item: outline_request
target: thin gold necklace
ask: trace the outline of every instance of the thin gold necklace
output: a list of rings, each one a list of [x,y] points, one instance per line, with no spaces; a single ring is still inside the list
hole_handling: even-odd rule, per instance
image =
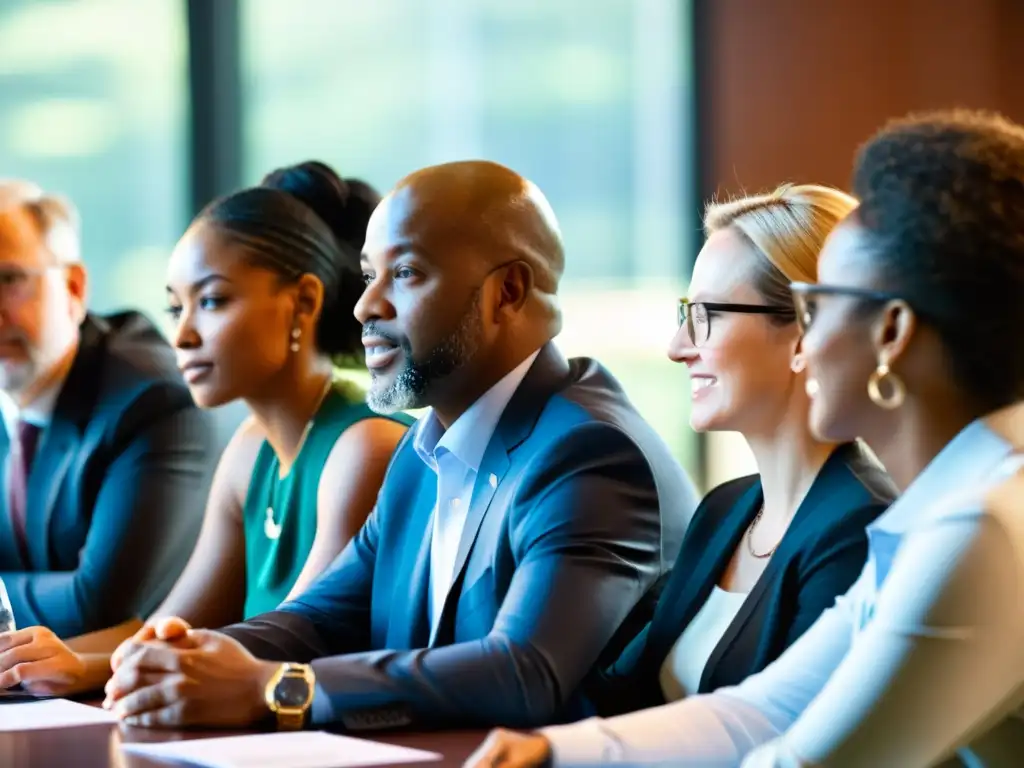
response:
[[[296,447],[294,455],[296,459],[301,451],[314,423],[315,418],[333,385],[333,376],[329,375],[322,391],[317,401]],[[264,523],[264,533],[267,538],[275,541],[279,539],[282,531],[282,525],[276,521],[272,502],[266,509],[266,517]],[[270,496],[271,503],[279,482],[284,476],[282,472],[283,468],[279,466],[278,472],[274,473]]]
[[[766,559],[771,557],[781,542],[782,536],[776,543],[767,553],[759,553],[754,550],[752,539],[753,533],[756,527],[763,515],[764,511],[764,506],[763,502],[757,514],[748,527],[746,534],[747,545],[749,553],[755,558],[760,559]]]

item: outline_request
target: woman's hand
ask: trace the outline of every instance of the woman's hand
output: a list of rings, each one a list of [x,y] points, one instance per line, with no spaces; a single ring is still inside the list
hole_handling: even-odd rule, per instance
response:
[[[38,626],[0,634],[0,689],[10,688],[20,683],[25,690],[35,695],[64,695],[82,690],[86,676],[86,664],[83,659],[64,644],[50,629]]]
[[[497,729],[491,733],[479,749],[469,757],[465,764],[465,768],[543,768],[550,765],[552,756],[550,743],[544,736],[537,734],[522,734],[502,729]]]

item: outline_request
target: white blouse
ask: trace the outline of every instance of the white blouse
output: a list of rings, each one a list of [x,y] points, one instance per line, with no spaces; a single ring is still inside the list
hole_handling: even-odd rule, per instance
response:
[[[728,592],[715,585],[707,600],[677,640],[661,666],[659,680],[662,692],[666,700],[670,702],[679,700],[697,692],[707,661],[744,603],[747,593]]]
[[[985,502],[983,492],[1024,464],[1006,441],[980,420],[966,427],[936,458],[896,502],[868,528],[869,556],[863,572],[853,587],[774,663],[737,686],[608,720],[594,719],[542,731],[551,740],[555,765],[590,763],[670,764],[677,766],[768,768],[878,766],[908,768],[933,765],[955,755],[969,766],[1019,766],[1024,752],[1024,724],[1020,718],[1024,701],[1024,493],[1010,495],[1001,508]]]

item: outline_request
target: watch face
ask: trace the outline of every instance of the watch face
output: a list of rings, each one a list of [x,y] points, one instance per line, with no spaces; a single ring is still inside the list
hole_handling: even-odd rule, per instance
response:
[[[284,676],[277,684],[274,690],[274,699],[279,706],[286,708],[300,708],[305,705],[309,696],[309,685],[306,680],[300,677]]]

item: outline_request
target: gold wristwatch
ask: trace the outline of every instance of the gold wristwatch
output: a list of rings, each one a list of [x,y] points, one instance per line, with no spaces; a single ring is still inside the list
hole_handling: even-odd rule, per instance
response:
[[[307,713],[313,700],[315,684],[315,676],[310,666],[305,664],[284,663],[277,670],[266,685],[264,695],[267,706],[276,716],[278,728],[282,730],[299,730],[304,727]]]

